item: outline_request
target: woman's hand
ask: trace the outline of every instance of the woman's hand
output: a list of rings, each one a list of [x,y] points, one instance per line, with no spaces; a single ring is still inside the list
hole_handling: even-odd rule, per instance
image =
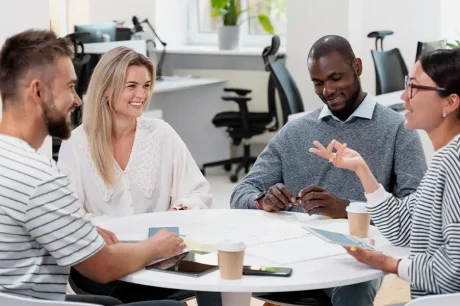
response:
[[[334,139],[328,146],[327,149],[320,143],[317,140],[312,143],[318,148],[310,148],[308,151],[329,160],[335,166],[339,168],[349,169],[355,172],[359,178],[364,188],[365,192],[369,194],[374,192],[379,189],[379,184],[366,163],[359,153],[351,149],[347,148],[347,144],[342,144]],[[337,153],[333,153],[333,149],[337,149]]]
[[[372,267],[384,271],[382,272],[397,274],[398,272],[398,266],[399,260],[392,257],[386,255],[378,251],[370,250],[358,247],[345,247],[348,253],[355,258],[360,262],[368,265]]]
[[[186,210],[189,208],[185,205],[182,204],[177,207],[171,208],[167,210],[169,211],[177,211],[182,210]]]
[[[317,141],[312,142],[317,148],[310,148],[309,152],[313,153],[319,156],[329,160],[333,165],[337,167],[351,170],[356,172],[359,168],[366,165],[365,161],[363,159],[359,153],[347,147],[347,144],[342,144],[334,139],[326,148],[320,143]],[[333,153],[334,148],[338,152]]]

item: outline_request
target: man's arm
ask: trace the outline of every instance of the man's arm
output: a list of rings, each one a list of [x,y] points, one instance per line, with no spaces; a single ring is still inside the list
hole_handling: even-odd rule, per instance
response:
[[[396,178],[393,190],[388,190],[396,197],[401,198],[413,193],[417,190],[421,180],[427,170],[427,164],[424,152],[418,132],[415,130],[408,130],[402,122],[396,135],[395,144],[394,167],[393,171]]]
[[[232,194],[230,202],[232,209],[258,209],[254,202],[254,200],[259,193],[266,192],[272,186],[278,183],[282,183],[282,160],[278,148],[282,139],[281,130],[272,139],[262,153],[258,156],[257,160],[247,176],[244,179],[235,189]]]
[[[65,175],[58,173],[37,185],[31,195],[26,209],[24,225],[33,239],[52,256],[59,266],[75,266],[81,273],[98,282],[105,282],[114,280],[143,268],[150,262],[156,259],[176,254],[185,248],[182,238],[165,230],[158,233],[144,242],[129,244],[117,243],[107,246],[91,221],[84,219],[84,213],[79,202],[74,193],[69,187],[68,181]]]
[[[145,241],[134,243],[117,243],[105,246],[95,254],[74,266],[77,271],[89,278],[100,283],[105,283],[122,278],[127,275],[143,269],[150,263],[157,259],[170,256],[181,252],[185,247],[184,241],[178,236],[164,229]]]

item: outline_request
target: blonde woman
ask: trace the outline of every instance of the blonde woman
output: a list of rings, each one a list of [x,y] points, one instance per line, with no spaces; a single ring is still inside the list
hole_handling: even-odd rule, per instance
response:
[[[58,164],[69,177],[77,192],[90,219],[96,219],[164,211],[171,209],[204,209],[211,206],[210,186],[203,176],[184,143],[170,125],[161,120],[141,117],[143,110],[148,107],[154,86],[155,70],[151,60],[126,47],[119,47],[110,51],[103,56],[94,71],[88,89],[86,100],[83,107],[83,124],[74,130],[70,139],[62,143],[59,155]]]
[[[104,54],[95,68],[89,86],[83,109],[83,124],[74,130],[70,139],[63,142],[59,153],[58,164],[63,172],[67,174],[80,199],[87,218],[97,222],[103,219],[170,210],[193,209],[205,209],[211,206],[210,186],[201,173],[185,144],[169,124],[161,120],[141,117],[143,110],[147,108],[153,91],[155,78],[155,67],[150,59],[126,47],[118,47]],[[142,285],[132,289],[126,287],[134,285],[124,283],[118,284],[114,290],[111,286],[97,286],[74,271],[72,277],[75,282],[96,294],[108,294],[108,287],[112,294],[126,303],[145,299],[162,298],[177,292],[172,290],[145,288],[145,294],[140,293]],[[93,291],[99,288],[99,292]]]

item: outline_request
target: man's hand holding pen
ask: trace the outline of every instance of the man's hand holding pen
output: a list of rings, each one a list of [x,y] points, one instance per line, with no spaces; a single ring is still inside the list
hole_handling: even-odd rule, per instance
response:
[[[303,205],[305,211],[309,214],[318,214],[334,218],[347,218],[346,208],[349,204],[349,200],[340,199],[322,187],[316,186],[310,186],[305,188],[300,191],[298,197],[294,196],[290,189],[281,183],[271,186],[263,197],[257,202],[263,210],[270,212],[274,212],[282,210],[286,207],[290,207],[294,206]]]
[[[346,207],[349,205],[350,201],[339,198],[325,189],[321,187],[317,186],[310,186],[300,191],[299,196],[301,201],[304,205],[304,210],[311,215],[314,214],[318,214],[330,217],[331,218],[346,218],[347,216]]]
[[[260,199],[259,203],[260,203],[262,209],[269,212],[273,212],[282,210],[286,207],[291,207],[294,205],[300,205],[300,203],[288,188],[281,183],[271,186],[266,193],[264,197]]]

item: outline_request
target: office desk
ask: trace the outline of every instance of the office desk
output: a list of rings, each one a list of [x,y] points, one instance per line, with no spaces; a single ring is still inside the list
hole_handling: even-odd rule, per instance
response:
[[[403,92],[403,90],[399,91],[398,91],[380,95],[375,96],[375,100],[379,103],[381,104],[389,107],[396,104],[399,105],[403,106],[404,101],[400,98]]]
[[[138,284],[168,288],[201,291],[222,292],[223,306],[249,306],[252,292],[282,292],[321,289],[354,284],[384,277],[384,272],[359,263],[341,248],[337,246],[340,251],[338,255],[294,262],[287,264],[267,260],[255,251],[262,243],[276,252],[283,244],[279,232],[292,236],[290,247],[285,247],[286,251],[307,256],[309,252],[321,251],[313,248],[306,252],[301,237],[308,234],[302,227],[303,225],[312,226],[343,233],[348,233],[348,220],[312,217],[304,213],[270,213],[254,210],[191,210],[189,211],[151,213],[100,221],[97,225],[114,232],[121,240],[131,239],[138,240],[146,239],[150,227],[179,226],[181,235],[189,236],[193,239],[210,243],[215,243],[222,239],[233,239],[242,240],[247,246],[244,264],[260,266],[283,266],[293,268],[291,277],[270,277],[244,276],[239,280],[221,280],[218,270],[198,278],[154,271],[145,269],[127,276],[122,280]],[[396,257],[408,255],[410,249],[392,246],[390,242],[382,236],[376,228],[372,226],[369,236],[375,239],[377,248],[386,254]],[[204,263],[217,265],[217,253],[209,253],[202,258]],[[320,241],[327,248],[330,244]]]
[[[227,80],[194,78],[182,77],[164,77],[164,80],[156,82],[154,92],[148,112],[161,110],[163,120],[170,124],[182,139],[188,148],[199,167],[204,163],[229,158],[230,152],[229,141],[224,129],[217,129],[211,122],[213,117],[219,112],[228,110],[228,104],[220,99],[223,94],[223,89]]]

